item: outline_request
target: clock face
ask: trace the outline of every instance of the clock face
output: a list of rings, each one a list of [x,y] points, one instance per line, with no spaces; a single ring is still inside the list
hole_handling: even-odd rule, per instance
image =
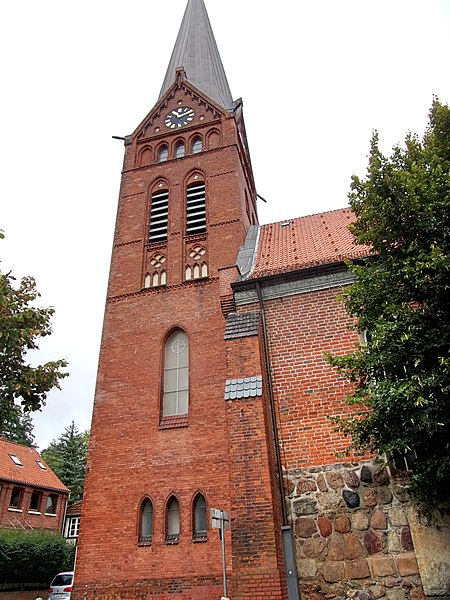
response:
[[[188,107],[180,107],[175,109],[168,114],[165,120],[165,124],[168,128],[173,129],[179,128],[185,126],[194,119],[195,114],[193,109]]]

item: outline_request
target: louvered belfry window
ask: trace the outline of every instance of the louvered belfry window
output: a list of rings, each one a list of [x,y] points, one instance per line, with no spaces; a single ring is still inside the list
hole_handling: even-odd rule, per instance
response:
[[[187,235],[201,234],[206,232],[206,208],[205,183],[196,183],[191,185],[187,189],[187,207],[186,218],[187,222],[186,227],[186,231]]]
[[[151,199],[150,221],[149,238],[149,242],[161,242],[167,240],[168,220],[168,210],[169,192],[166,190],[160,190],[153,193]]]

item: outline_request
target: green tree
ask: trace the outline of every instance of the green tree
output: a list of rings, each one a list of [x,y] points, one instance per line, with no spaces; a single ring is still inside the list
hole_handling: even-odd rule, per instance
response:
[[[422,140],[415,135],[407,134],[404,146],[395,146],[390,157],[384,156],[379,149],[377,133],[373,135],[367,175],[364,179],[353,176],[349,203],[357,218],[351,229],[357,243],[367,245],[372,251],[371,257],[349,267],[357,280],[344,294],[344,302],[349,312],[357,318],[357,328],[360,333],[368,331],[366,342],[353,354],[330,357],[330,361],[355,384],[354,392],[347,401],[356,408],[352,417],[337,419],[339,428],[352,437],[352,449],[385,452],[416,453],[416,463],[412,477],[412,493],[420,499],[437,503],[450,497],[450,108],[435,99],[429,114],[429,124]]]
[[[35,447],[33,430],[34,426],[30,414],[23,411],[20,406],[15,405],[8,413],[7,417],[2,421],[0,421],[0,436],[16,443],[31,447]]]
[[[50,443],[49,447],[41,453],[42,457],[59,478],[71,491],[70,500],[70,505],[82,499],[83,495],[87,452],[89,441],[89,431],[80,433],[73,420],[69,427],[65,429],[63,434],[58,438]]]
[[[28,352],[38,349],[38,339],[50,335],[52,331],[50,321],[54,308],[35,307],[34,303],[40,297],[33,277],[23,277],[17,287],[12,273],[0,273],[0,424],[13,417],[15,403],[21,404],[25,412],[39,410],[45,403],[48,393],[51,389],[60,387],[59,380],[69,375],[61,370],[68,365],[65,360],[52,361],[33,367],[28,360]],[[5,237],[0,231],[0,238]]]

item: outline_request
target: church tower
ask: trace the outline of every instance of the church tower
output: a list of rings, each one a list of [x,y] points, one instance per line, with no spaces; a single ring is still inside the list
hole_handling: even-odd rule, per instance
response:
[[[125,153],[101,345],[75,581],[74,600],[132,598],[218,600],[222,595],[222,558],[218,531],[210,529],[209,508],[232,510],[229,442],[224,391],[227,374],[224,336],[226,301],[221,303],[219,273],[234,264],[250,227],[257,224],[256,195],[240,100],[233,101],[203,0],[189,0],[157,103],[132,134],[125,139]],[[226,532],[228,575],[233,579],[233,561],[230,532]]]

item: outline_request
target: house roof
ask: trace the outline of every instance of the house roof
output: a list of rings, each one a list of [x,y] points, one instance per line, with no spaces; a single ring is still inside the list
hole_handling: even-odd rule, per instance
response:
[[[366,246],[355,244],[353,237],[347,226],[355,220],[355,214],[348,208],[336,210],[270,224],[262,225],[259,229],[259,235],[255,250],[252,272],[247,278],[252,279],[310,268],[316,266],[330,264],[369,255],[371,250]]]
[[[33,486],[61,491],[69,493],[70,491],[58,478],[43,460],[36,450],[10,441],[4,438],[0,437],[0,480],[4,480]],[[39,467],[40,462],[45,468]],[[12,456],[16,457],[16,461]]]
[[[176,79],[176,68],[183,67],[187,78],[190,82],[207,96],[224,108],[229,109],[233,107],[233,99],[208,16],[203,0],[189,0],[183,18],[159,97],[161,99]]]
[[[67,508],[66,512],[66,516],[77,516],[81,514],[82,510],[82,500],[80,500]]]

